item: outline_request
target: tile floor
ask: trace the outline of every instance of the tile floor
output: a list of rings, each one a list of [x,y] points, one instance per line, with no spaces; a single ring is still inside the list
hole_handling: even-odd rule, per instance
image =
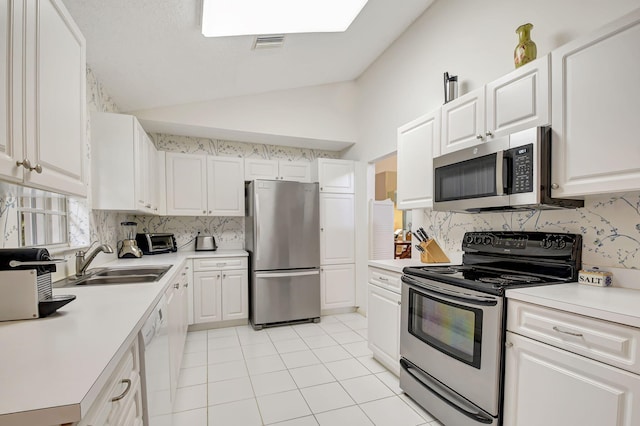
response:
[[[302,324],[255,331],[249,326],[234,327],[188,333],[187,341],[173,416],[173,426],[228,426],[277,425],[300,426],[315,425],[348,426],[369,425],[417,425],[442,426],[401,392],[397,378],[374,359],[367,346],[367,319],[356,313],[322,317],[320,324]]]

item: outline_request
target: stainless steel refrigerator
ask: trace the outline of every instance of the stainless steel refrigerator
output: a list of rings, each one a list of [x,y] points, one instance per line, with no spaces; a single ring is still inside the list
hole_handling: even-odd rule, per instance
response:
[[[247,185],[246,199],[245,238],[246,249],[250,254],[250,320],[253,327],[257,329],[267,326],[296,321],[310,320],[319,321],[320,313],[320,291],[319,187],[317,183],[306,183],[266,180],[255,180]]]

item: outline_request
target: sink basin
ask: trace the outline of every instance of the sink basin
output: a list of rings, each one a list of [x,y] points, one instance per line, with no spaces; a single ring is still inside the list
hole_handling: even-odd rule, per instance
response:
[[[88,270],[85,276],[78,278],[68,278],[61,283],[60,287],[69,287],[81,285],[85,286],[98,285],[145,283],[157,281],[161,279],[166,272],[170,269],[172,265],[163,265],[159,266],[121,267],[99,268]]]

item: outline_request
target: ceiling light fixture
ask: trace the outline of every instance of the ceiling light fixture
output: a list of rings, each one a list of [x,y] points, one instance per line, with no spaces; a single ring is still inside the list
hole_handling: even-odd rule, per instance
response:
[[[368,0],[203,0],[202,27],[202,34],[207,37],[237,36],[242,35],[330,32],[341,32],[346,30],[356,18]]]

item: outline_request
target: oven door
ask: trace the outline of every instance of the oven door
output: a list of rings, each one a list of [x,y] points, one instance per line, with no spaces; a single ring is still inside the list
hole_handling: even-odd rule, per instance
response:
[[[402,278],[401,356],[429,376],[493,416],[497,416],[500,404],[501,362],[503,331],[503,298],[405,274]]]

